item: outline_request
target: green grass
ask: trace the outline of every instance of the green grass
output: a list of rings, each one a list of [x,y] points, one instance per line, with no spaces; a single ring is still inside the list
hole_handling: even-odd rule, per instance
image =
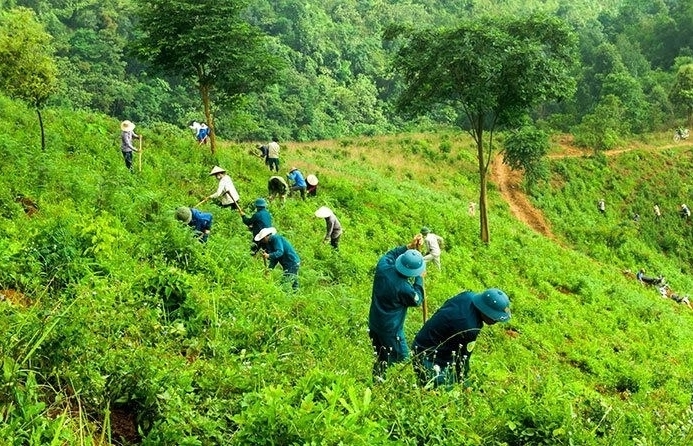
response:
[[[692,311],[623,276],[622,269],[643,267],[666,275],[678,291],[690,289],[689,254],[676,248],[690,236],[672,216],[665,234],[645,220],[636,229],[626,217],[631,208],[648,205],[652,196],[671,207],[687,192],[690,153],[687,149],[629,154],[601,161],[587,158],[554,161],[552,182],[537,189],[533,197],[568,248],[557,245],[516,222],[491,183],[490,192],[491,245],[478,242],[478,220],[467,216],[467,203],[477,197],[475,164],[468,137],[451,131],[283,145],[282,174],[293,164],[320,177],[319,197],[303,202],[295,198],[270,205],[276,228],[292,242],[302,259],[300,293],[283,290],[278,269],[265,277],[261,260],[248,256],[250,235],[235,212],[206,203],[201,208],[214,214],[213,233],[205,246],[174,220],[175,207],[195,204],[217,187],[209,171],[215,163],[229,170],[247,210],[256,197],[265,195],[269,173],[253,152],[254,144],[226,143],[213,157],[186,132],[166,126],[137,129],[145,136],[142,173],[128,174],[119,151],[118,123],[111,118],[47,109],[48,150],[42,154],[33,113],[0,97],[0,290],[6,298],[0,302],[2,381],[0,388],[0,436],[9,444],[114,444],[342,444],[515,445],[538,444],[625,445],[685,444],[690,441]],[[442,273],[432,269],[425,280],[430,312],[462,289],[503,288],[512,299],[513,320],[483,330],[472,359],[473,391],[429,392],[415,387],[410,364],[394,367],[384,385],[371,384],[372,353],[366,329],[374,264],[387,249],[407,242],[424,225],[446,238]],[[339,255],[321,242],[325,223],[312,214],[321,204],[332,207],[345,228]],[[405,328],[410,340],[421,325],[421,312],[411,309]],[[34,201],[39,211],[30,216],[15,198],[20,194]],[[608,218],[597,215],[596,201],[601,193],[607,197]],[[665,180],[656,166],[674,164]]]

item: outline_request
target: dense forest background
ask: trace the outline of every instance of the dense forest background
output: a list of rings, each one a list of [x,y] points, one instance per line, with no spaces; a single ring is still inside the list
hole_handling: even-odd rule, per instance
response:
[[[245,13],[248,21],[270,37],[273,53],[286,63],[276,84],[259,94],[246,95],[234,107],[215,110],[217,134],[222,138],[241,140],[264,140],[275,134],[284,140],[306,141],[362,134],[371,135],[405,130],[412,125],[396,115],[393,105],[399,86],[388,59],[394,42],[383,41],[383,31],[392,24],[436,27],[453,25],[461,17],[542,11],[564,18],[580,38],[580,63],[577,94],[571,100],[558,104],[547,104],[535,115],[551,129],[579,134],[604,121],[604,117],[618,117],[615,134],[643,133],[679,125],[686,116],[686,101],[672,94],[680,66],[693,61],[693,4],[678,0],[547,1],[433,0],[410,1],[356,0],[336,1],[259,0],[249,2]],[[59,67],[60,93],[51,97],[50,105],[92,110],[143,124],[165,121],[184,128],[193,120],[204,120],[196,86],[191,79],[153,76],[154,70],[135,58],[131,45],[138,33],[137,2],[132,0],[3,0],[2,9],[21,6],[33,9],[54,40]],[[436,111],[416,124],[425,126],[432,121],[455,124],[458,118],[454,110]],[[258,60],[257,72],[267,68]]]

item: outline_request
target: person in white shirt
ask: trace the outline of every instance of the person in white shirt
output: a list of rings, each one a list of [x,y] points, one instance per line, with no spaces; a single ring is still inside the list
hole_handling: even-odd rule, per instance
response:
[[[218,166],[214,166],[209,176],[214,176],[220,181],[216,192],[208,197],[208,199],[213,199],[220,198],[220,206],[225,207],[230,207],[239,211],[240,208],[238,203],[240,199],[240,197],[229,175],[226,174],[226,170]]]
[[[444,244],[444,239],[441,237],[435,234],[427,227],[422,227],[421,232],[424,238],[424,244],[426,251],[424,257],[424,261],[428,262],[433,260],[440,271],[441,268],[440,256],[441,254],[441,249],[440,245]]]
[[[279,172],[279,161],[280,147],[278,143],[278,139],[276,136],[272,136],[272,141],[268,145],[268,151],[266,163],[268,166],[270,171],[274,171]]]

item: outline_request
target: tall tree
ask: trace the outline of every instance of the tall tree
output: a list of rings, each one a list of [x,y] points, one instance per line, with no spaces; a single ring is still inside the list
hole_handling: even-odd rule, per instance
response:
[[[476,144],[480,185],[480,239],[486,243],[490,242],[487,209],[487,172],[494,150],[493,137],[495,129],[518,121],[531,108],[548,100],[556,100],[568,97],[574,92],[575,82],[570,73],[576,62],[577,39],[567,25],[558,18],[541,15],[533,15],[525,18],[495,17],[464,21],[454,29],[409,30],[401,28],[391,28],[386,34],[386,38],[404,38],[402,45],[395,55],[394,66],[403,78],[404,87],[398,99],[398,109],[411,114],[426,114],[434,107],[451,106],[460,111],[458,124],[470,133]]]
[[[243,19],[248,3],[243,0],[149,0],[142,2],[138,13],[140,36],[135,45],[135,51],[140,58],[151,63],[155,69],[165,73],[188,78],[194,80],[201,96],[205,117],[210,130],[211,152],[215,153],[216,146],[214,120],[212,112],[213,104],[234,106],[245,95],[252,92],[259,92],[276,79],[281,63],[271,52],[269,47],[270,41],[257,29]]]
[[[7,11],[0,11],[0,88],[10,96],[25,101],[35,108],[38,117],[41,133],[41,149],[45,150],[45,133],[41,111],[50,97],[57,90],[57,66],[54,58],[51,43],[52,38],[38,21],[33,11],[26,8],[17,8]]]

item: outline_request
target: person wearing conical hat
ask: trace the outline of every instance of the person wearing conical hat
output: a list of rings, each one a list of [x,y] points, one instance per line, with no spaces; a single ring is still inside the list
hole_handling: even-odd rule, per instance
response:
[[[449,299],[425,322],[412,343],[413,357],[412,363],[421,387],[450,387],[457,383],[469,386],[468,375],[470,367],[470,359],[478,336],[484,325],[492,325],[498,322],[507,322],[511,318],[509,297],[498,288],[491,288],[478,293],[464,291]]]
[[[121,151],[123,155],[126,167],[131,172],[133,172],[132,165],[132,152],[138,152],[139,150],[135,148],[132,142],[133,139],[140,139],[140,136],[134,133],[135,124],[128,120],[126,120],[121,122],[120,126],[121,130]]]
[[[285,238],[277,233],[276,227],[263,228],[253,239],[265,249],[262,253],[264,258],[269,260],[269,268],[274,269],[278,263],[283,267],[283,283],[290,283],[293,290],[297,290],[299,285],[298,278],[298,273],[300,265],[300,259],[290,242]]]
[[[326,225],[326,233],[324,238],[324,242],[330,242],[332,247],[337,251],[339,248],[339,241],[342,234],[342,228],[339,221],[331,209],[325,206],[321,206],[315,213],[316,217],[325,219]]]
[[[188,127],[193,130],[196,139],[200,145],[208,143],[209,138],[209,128],[204,122],[200,123],[196,121],[192,121],[194,122]]]
[[[319,181],[316,175],[312,174],[309,174],[306,178],[307,188],[306,192],[309,197],[312,196],[314,197],[317,196],[317,188]]]
[[[218,166],[214,166],[209,175],[215,177],[219,182],[218,187],[216,192],[208,197],[208,199],[213,199],[220,198],[220,207],[230,207],[239,211],[240,208],[238,203],[240,199],[240,197],[229,175],[227,175],[226,170]]]
[[[212,214],[199,211],[198,209],[186,207],[179,207],[176,211],[176,218],[193,229],[198,240],[203,243],[206,242],[211,231],[211,229],[213,218]]]
[[[302,199],[305,200],[305,196],[307,188],[307,184],[303,175],[297,167],[292,167],[287,175],[287,179],[291,182],[289,196],[295,191],[299,191]]]

